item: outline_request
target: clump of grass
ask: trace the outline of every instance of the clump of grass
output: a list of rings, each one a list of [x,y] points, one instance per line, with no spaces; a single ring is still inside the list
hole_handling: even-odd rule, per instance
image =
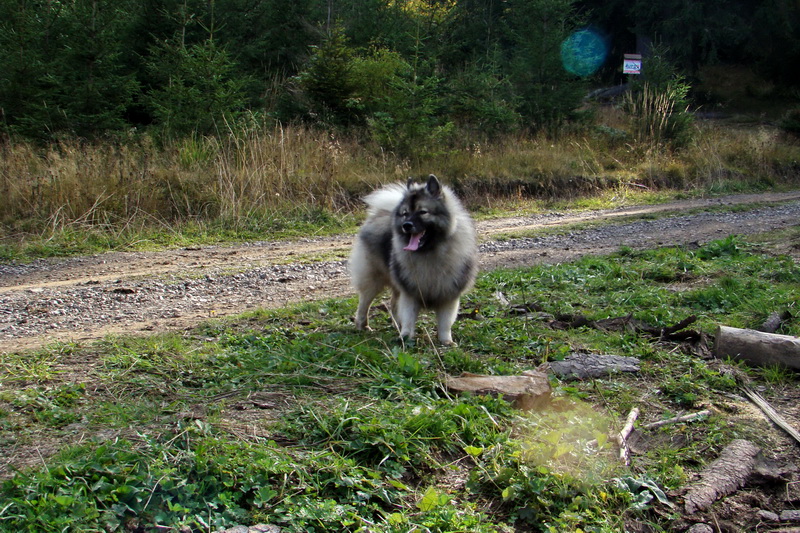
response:
[[[68,355],[77,348],[74,344],[58,342],[37,351],[24,353],[10,353],[0,360],[0,369],[4,380],[36,383],[45,382],[57,376],[59,372],[57,366],[59,359]]]
[[[686,104],[689,85],[685,83],[679,78],[675,78],[658,87],[645,82],[634,91],[626,93],[625,107],[631,115],[633,120],[633,137],[640,142],[654,146],[658,146],[666,143],[679,148],[688,145],[692,135],[692,117],[688,112]]]
[[[779,124],[782,130],[796,137],[800,137],[800,108],[793,108],[786,112],[779,122]]]
[[[121,144],[89,143],[68,140],[41,148],[22,142],[4,145],[5,156],[0,167],[0,189],[5,192],[0,204],[6,234],[21,232],[52,233],[69,227],[117,229],[146,222],[154,226],[198,219],[208,222],[217,219],[237,222],[257,213],[299,205],[333,211],[349,206],[350,192],[364,190],[357,176],[367,173],[372,184],[378,179],[396,179],[393,166],[373,156],[354,142],[323,132],[300,127],[278,127],[273,130],[258,130],[221,137],[193,137],[162,146],[155,145],[145,136]]]

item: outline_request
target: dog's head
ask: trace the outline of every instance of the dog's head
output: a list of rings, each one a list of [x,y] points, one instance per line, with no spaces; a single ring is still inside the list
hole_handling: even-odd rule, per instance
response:
[[[436,176],[431,174],[426,183],[420,184],[414,182],[413,178],[409,178],[404,198],[395,211],[395,229],[405,244],[404,250],[413,252],[431,249],[439,236],[446,234],[450,221],[450,215],[446,206],[444,196],[445,192]]]

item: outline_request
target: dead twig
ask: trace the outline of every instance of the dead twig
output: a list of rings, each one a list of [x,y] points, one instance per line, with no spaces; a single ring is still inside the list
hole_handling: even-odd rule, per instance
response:
[[[761,396],[747,386],[743,386],[742,389],[748,398],[759,407],[770,420],[782,429],[793,438],[796,442],[800,443],[800,433],[792,426]]]
[[[703,410],[698,412],[671,418],[649,423],[643,426],[646,429],[650,429],[670,424],[685,422],[689,422],[711,415],[711,410]]]

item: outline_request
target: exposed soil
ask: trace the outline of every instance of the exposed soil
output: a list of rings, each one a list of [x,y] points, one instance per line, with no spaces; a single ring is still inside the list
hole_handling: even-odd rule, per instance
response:
[[[352,235],[290,242],[260,242],[144,253],[112,253],[61,260],[41,260],[28,264],[0,264],[0,355],[34,349],[55,341],[89,342],[110,333],[131,334],[187,329],[211,317],[220,317],[266,307],[277,307],[297,302],[350,295],[346,264]],[[800,191],[791,193],[742,195],[577,213],[552,213],[481,221],[477,224],[481,240],[481,270],[568,261],[587,255],[606,254],[625,246],[636,249],[699,244],[731,235],[765,235],[800,225]],[[795,531],[800,521],[782,520],[778,513],[800,509],[800,473],[795,469],[765,475],[715,506],[713,512],[688,515],[674,523],[678,531],[687,530],[693,523],[714,524],[704,531]],[[742,397],[720,398],[713,407],[734,421],[762,434],[769,445],[763,455],[788,465],[800,465],[800,447]],[[33,466],[82,434],[78,427],[73,437],[42,436],[34,445],[9,448],[0,464],[0,478],[9,475],[13,467]],[[767,399],[796,428],[800,420],[800,389],[789,384]],[[67,354],[58,363],[74,381],[89,380],[96,362]],[[767,240],[773,252],[788,254],[800,262],[800,239],[794,231],[789,238]],[[260,406],[254,417],[264,418],[263,405],[283,402],[283,397],[261,396],[245,400]],[[240,426],[253,429],[243,417],[254,410],[242,408],[231,422],[231,432]],[[646,525],[631,522],[629,531],[650,531]],[[120,437],[119,431],[107,437]]]
[[[278,307],[296,302],[351,295],[345,261],[352,242],[352,235],[287,242],[262,241],[229,246],[214,246],[150,252],[110,253],[59,260],[37,260],[32,263],[0,265],[0,353],[33,349],[55,341],[85,342],[108,335],[185,329],[208,319],[266,307]],[[480,264],[483,270],[572,260],[581,256],[608,253],[623,247],[642,248],[706,242],[733,234],[759,234],[800,224],[800,191],[791,193],[741,195],[576,213],[553,213],[488,220],[477,223],[482,244]],[[800,243],[780,243],[782,253],[797,253]],[[518,237],[545,227],[553,230],[536,237]],[[572,230],[567,229],[578,223],[597,223]]]

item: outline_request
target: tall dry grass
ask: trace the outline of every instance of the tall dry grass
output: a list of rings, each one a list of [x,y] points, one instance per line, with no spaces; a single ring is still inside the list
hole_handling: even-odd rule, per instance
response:
[[[286,127],[279,125],[268,131],[252,131],[240,136],[234,135],[222,140],[206,139],[205,142],[214,144],[216,155],[213,163],[215,191],[218,196],[220,217],[233,219],[267,208],[283,208],[300,204],[334,211],[351,207],[356,194],[365,191],[379,183],[397,179],[400,170],[391,157],[363,146],[353,138],[299,126]]]
[[[223,219],[229,222],[267,210],[292,209],[301,206],[331,210],[348,209],[357,195],[378,183],[396,179],[403,170],[391,157],[363,147],[353,140],[306,128],[277,126],[273,129],[219,137],[191,137],[160,148],[145,136],[126,143],[87,143],[75,140],[62,142],[43,148],[24,142],[3,144],[0,168],[0,221],[6,233],[55,230],[70,226],[117,227],[134,224],[155,223],[171,224],[192,219]]]
[[[692,143],[680,151],[637,142],[630,118],[617,109],[598,113],[598,125],[560,138],[514,134],[488,142],[464,140],[462,146],[422,160],[409,161],[351,137],[300,126],[275,126],[215,137],[192,137],[160,147],[144,135],[123,143],[66,141],[43,148],[24,142],[6,142],[0,146],[0,230],[5,237],[21,234],[43,234],[67,228],[88,227],[119,231],[133,226],[162,225],[168,227],[184,221],[218,221],[229,224],[268,213],[304,209],[332,212],[359,209],[358,198],[376,185],[434,172],[456,187],[469,206],[490,205],[498,199],[560,198],[597,193],[630,184],[640,188],[724,188],[726,183],[796,184],[800,175],[800,147],[767,127],[743,128],[699,125]]]

